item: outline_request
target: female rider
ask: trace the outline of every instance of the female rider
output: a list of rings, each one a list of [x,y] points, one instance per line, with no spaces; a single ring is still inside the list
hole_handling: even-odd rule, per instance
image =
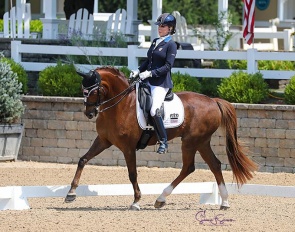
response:
[[[150,113],[153,119],[154,123],[154,127],[157,134],[160,145],[157,152],[161,154],[166,153],[168,148],[167,139],[167,134],[164,125],[163,120],[160,114],[160,108],[164,100],[167,93],[173,86],[171,75],[171,69],[174,63],[177,51],[177,45],[172,39],[171,35],[175,34],[176,21],[175,17],[168,13],[164,13],[158,17],[157,22],[154,24],[158,25],[158,30],[159,38],[154,39],[147,53],[147,58],[140,66],[137,70],[133,70],[130,76],[133,78],[139,75],[140,79],[145,81],[151,88],[151,93],[153,101]]]

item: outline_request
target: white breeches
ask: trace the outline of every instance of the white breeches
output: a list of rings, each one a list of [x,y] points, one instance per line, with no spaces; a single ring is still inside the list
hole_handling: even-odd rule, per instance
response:
[[[154,86],[149,84],[151,88],[151,93],[153,101],[152,106],[150,112],[151,116],[155,116],[156,114],[156,110],[159,109],[164,101],[166,95],[169,89],[170,88],[165,88],[158,86]]]

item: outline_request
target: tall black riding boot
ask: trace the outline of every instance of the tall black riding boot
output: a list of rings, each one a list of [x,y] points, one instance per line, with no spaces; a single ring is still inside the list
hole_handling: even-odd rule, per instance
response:
[[[160,145],[158,149],[157,153],[161,154],[166,153],[168,148],[167,139],[167,135],[162,118],[160,115],[159,111],[157,109],[157,112],[155,116],[153,116],[155,130],[158,137],[158,138]]]

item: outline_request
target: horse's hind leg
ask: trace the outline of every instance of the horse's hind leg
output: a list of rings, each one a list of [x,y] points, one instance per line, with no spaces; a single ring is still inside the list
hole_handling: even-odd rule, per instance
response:
[[[175,187],[190,174],[195,171],[194,161],[196,150],[195,146],[191,145],[194,143],[191,141],[186,141],[188,142],[183,141],[182,144],[182,155],[183,165],[180,173],[177,177],[169,186],[164,189],[162,193],[157,199],[154,205],[155,208],[159,208],[163,207],[166,203],[166,197],[170,195]]]
[[[71,187],[65,199],[65,202],[68,203],[73,202],[76,198],[76,189],[78,186],[79,182],[83,169],[87,162],[100,153],[111,145],[110,143],[99,138],[101,137],[97,136],[92,145],[86,154],[80,158],[77,169],[75,175],[71,184]]]
[[[221,169],[221,163],[212,150],[211,145],[210,147],[210,142],[206,142],[201,145],[198,149],[200,153],[200,154],[204,160],[208,165],[210,169],[214,175],[217,182],[222,201],[220,209],[226,210],[230,207],[228,201],[228,193],[225,184]]]

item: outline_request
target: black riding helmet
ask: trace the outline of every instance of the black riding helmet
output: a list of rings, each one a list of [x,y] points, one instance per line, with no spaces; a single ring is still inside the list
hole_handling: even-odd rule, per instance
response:
[[[154,24],[156,25],[166,25],[173,28],[172,29],[170,32],[171,35],[175,34],[176,30],[175,32],[176,22],[176,18],[172,15],[169,13],[165,13],[161,14],[158,18],[156,23]]]

